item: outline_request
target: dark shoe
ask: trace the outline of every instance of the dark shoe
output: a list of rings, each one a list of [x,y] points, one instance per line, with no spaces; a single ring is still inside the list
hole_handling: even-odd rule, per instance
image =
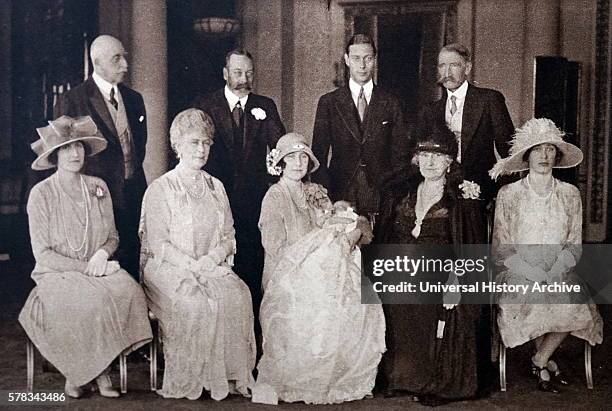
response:
[[[392,398],[397,396],[397,391],[393,389],[388,388],[383,391],[383,397],[386,398]]]
[[[563,373],[554,360],[549,360],[546,366],[547,371],[548,370],[552,380],[561,385],[567,386],[571,384],[571,380],[570,380],[565,373]]]
[[[435,407],[448,404],[449,403],[453,401],[451,400],[450,400],[438,397],[434,395],[426,395],[426,396],[421,397],[419,402],[423,405],[431,407]]]
[[[550,374],[546,367],[539,367],[533,363],[533,360],[531,360],[531,370],[532,374],[538,378],[537,387],[539,391],[552,393],[557,394],[560,392],[558,388],[555,385],[550,379]],[[545,378],[548,377],[548,379]]]

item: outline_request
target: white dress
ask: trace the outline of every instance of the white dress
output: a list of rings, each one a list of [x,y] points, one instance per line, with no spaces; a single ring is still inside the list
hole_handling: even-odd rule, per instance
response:
[[[199,399],[203,389],[210,391],[212,399],[221,400],[232,391],[247,396],[253,381],[252,373],[256,357],[254,337],[252,304],[249,289],[231,269],[232,254],[213,270],[227,275],[217,278],[197,279],[193,272],[186,268],[188,258],[198,259],[216,249],[235,249],[233,221],[226,193],[221,182],[202,171],[205,188],[202,198],[193,198],[184,188],[176,170],[172,170],[150,184],[145,195],[140,228],[142,241],[141,264],[143,268],[145,292],[151,309],[160,322],[162,331],[165,366],[161,395],[167,398]]]
[[[322,221],[321,211],[308,202],[293,198],[283,180],[270,188],[263,201],[260,225],[266,256],[263,300],[260,311],[263,337],[263,355],[258,365],[258,377],[254,392],[254,398],[267,393],[285,402],[303,401],[307,403],[324,404],[362,399],[372,391],[381,357],[385,349],[385,322],[381,305],[361,304],[360,257],[358,250],[352,251],[345,233],[345,225],[316,224]],[[315,185],[306,185],[307,190]]]
[[[580,260],[582,237],[582,208],[580,194],[577,188],[572,185],[555,179],[551,194],[542,198],[529,187],[528,178],[502,187],[498,194],[496,205],[492,247],[495,259],[501,265],[510,258],[518,255],[528,266],[541,267],[548,272],[561,255],[570,253],[575,261]],[[554,293],[544,294],[535,301],[529,300],[534,294],[530,292],[526,294],[507,292],[499,297],[498,325],[504,344],[508,347],[514,347],[550,332],[570,332],[575,336],[586,340],[593,345],[602,342],[603,323],[595,304],[578,304],[570,302],[581,296]],[[504,269],[497,278],[497,282],[504,282],[508,284],[533,284],[520,269]],[[558,280],[568,283],[584,285],[573,269],[567,269]]]

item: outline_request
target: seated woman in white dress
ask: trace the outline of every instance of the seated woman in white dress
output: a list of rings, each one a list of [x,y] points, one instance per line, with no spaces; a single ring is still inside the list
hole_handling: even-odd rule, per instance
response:
[[[210,117],[200,110],[188,109],[178,114],[173,121],[170,131],[171,144],[179,159],[179,165],[156,180],[147,189],[143,202],[140,230],[142,244],[141,261],[145,290],[151,310],[159,320],[162,330],[165,367],[162,390],[158,393],[167,398],[198,399],[205,388],[214,400],[221,400],[231,392],[248,396],[253,381],[252,372],[255,365],[255,348],[251,296],[248,288],[231,269],[235,248],[233,220],[226,192],[221,182],[201,169],[206,163],[214,134],[214,126]]]
[[[141,288],[116,261],[109,260],[119,243],[109,191],[104,181],[99,178],[81,174],[86,155],[92,156],[105,149],[108,142],[98,134],[96,125],[90,117],[72,118],[65,116],[49,122],[49,126],[37,129],[41,139],[31,145],[38,156],[31,165],[33,170],[45,170],[57,167],[57,172],[34,186],[30,194],[27,207],[32,248],[36,262],[32,277],[36,284],[20,314],[19,321],[39,352],[66,377],[65,390],[68,396],[78,399],[84,392],[82,386],[95,379],[101,395],[108,397],[119,397],[119,392],[113,388],[106,369],[121,352],[134,350],[150,341],[152,337],[145,297]]]
[[[557,283],[582,284],[574,269],[581,256],[582,228],[582,207],[580,193],[576,187],[552,177],[553,168],[568,168],[577,166],[584,157],[579,148],[564,141],[562,132],[549,119],[531,119],[515,133],[509,157],[499,161],[490,172],[492,177],[528,170],[527,177],[502,187],[497,196],[492,244],[495,262],[502,267],[497,281],[509,284],[528,284],[533,291],[533,284],[552,284]],[[567,385],[567,380],[551,357],[565,338],[570,334],[583,339],[594,345],[602,342],[602,320],[594,304],[588,304],[588,294],[577,295],[553,293],[537,295],[530,291],[526,294],[509,292],[500,294],[498,322],[501,337],[506,347],[515,347],[531,340],[535,342],[536,352],[531,359],[532,372],[538,380],[537,389],[547,392],[559,393],[558,384]]]
[[[360,274],[360,254],[355,246],[359,241],[366,242],[371,241],[371,231],[366,218],[358,217],[342,203],[333,206],[323,187],[302,180],[320,164],[301,135],[291,133],[282,137],[268,157],[268,172],[281,176],[280,181],[269,189],[262,203],[262,211],[259,224],[265,253],[265,261],[263,281],[264,295],[260,311],[263,339],[263,355],[258,365],[258,378],[253,394],[253,401],[276,404],[279,399],[286,402],[302,401],[317,404],[336,403],[361,399],[371,394],[380,360],[385,348],[385,324],[381,304],[361,304]]]

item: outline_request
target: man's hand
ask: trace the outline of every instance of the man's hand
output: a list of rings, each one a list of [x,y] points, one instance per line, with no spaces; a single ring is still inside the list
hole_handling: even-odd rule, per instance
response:
[[[87,275],[99,277],[105,275],[107,266],[108,259],[109,255],[105,250],[100,249],[89,259],[85,272]]]

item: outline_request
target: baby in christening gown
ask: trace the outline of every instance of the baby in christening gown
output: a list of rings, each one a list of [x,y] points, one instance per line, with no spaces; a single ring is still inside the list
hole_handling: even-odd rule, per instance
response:
[[[264,338],[264,354],[258,366],[259,376],[253,392],[253,402],[277,404],[279,399],[288,402],[303,401],[307,403],[336,403],[360,399],[370,394],[374,385],[378,364],[385,349],[385,323],[381,305],[361,305],[361,259],[359,249],[350,238],[359,226],[363,238],[371,235],[367,220],[357,215],[346,202],[341,201],[316,210],[316,227],[286,250],[275,269],[267,285],[261,308],[261,319]]]

